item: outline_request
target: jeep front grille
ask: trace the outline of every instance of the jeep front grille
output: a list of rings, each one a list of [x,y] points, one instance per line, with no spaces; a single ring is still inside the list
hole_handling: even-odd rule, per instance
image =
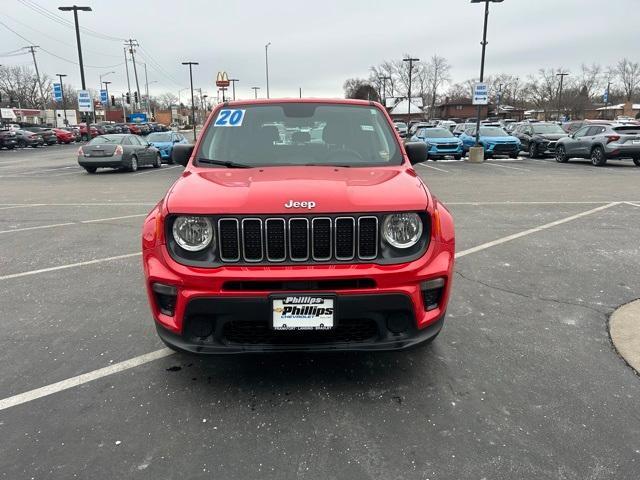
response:
[[[235,218],[220,218],[217,223],[220,260],[224,263],[290,262],[359,261],[374,260],[378,255],[379,232],[377,216],[365,216],[309,217],[276,217],[260,218],[250,217],[239,220]]]

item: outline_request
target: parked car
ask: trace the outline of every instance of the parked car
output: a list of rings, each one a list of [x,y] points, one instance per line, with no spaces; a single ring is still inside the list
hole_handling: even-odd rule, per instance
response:
[[[405,138],[407,136],[408,132],[408,127],[406,123],[401,121],[393,121],[394,125],[401,138]]]
[[[174,144],[184,144],[188,143],[186,139],[182,134],[174,132],[154,132],[145,137],[146,140],[159,150],[162,159],[167,163],[172,164],[173,162],[171,156]]]
[[[469,126],[474,125],[476,124],[474,123],[466,122],[464,123],[460,123],[456,125],[452,132],[454,136],[459,137]]]
[[[138,125],[140,129],[141,135],[147,135],[153,131],[151,127],[148,123],[140,123]]]
[[[158,169],[161,165],[160,151],[142,138],[131,134],[111,134],[97,136],[86,145],[79,148],[78,153],[78,162],[88,173],[95,173],[98,168],[110,168],[125,169],[134,173],[141,166],[150,165]]]
[[[564,122],[561,126],[566,133],[571,134],[575,133],[584,126],[591,125],[602,125],[611,124],[611,121],[601,120],[573,120],[575,121]]]
[[[15,131],[9,130],[0,130],[0,148],[14,149],[18,144],[17,137]]]
[[[17,142],[17,146],[23,148],[30,146],[34,148],[45,145],[44,139],[39,134],[26,130],[20,129],[15,131]]]
[[[430,159],[435,160],[448,156],[452,156],[456,159],[461,159],[463,152],[463,143],[460,139],[455,137],[448,128],[431,127],[421,128],[411,137],[411,141],[419,141],[425,143],[427,147],[427,156],[425,160]]]
[[[120,133],[119,131],[120,129],[116,127],[114,123],[106,122],[101,122],[97,124],[96,125],[96,129],[97,128],[100,134],[107,134]]]
[[[406,138],[409,139],[415,135],[418,129],[420,129],[426,127],[431,127],[431,124],[427,122],[413,122],[408,130],[408,132]]]
[[[586,125],[570,136],[558,140],[555,151],[555,159],[560,163],[564,163],[573,158],[589,158],[594,166],[604,166],[608,159],[632,158],[635,165],[640,166],[640,126],[634,125],[615,125]]]
[[[26,130],[36,134],[42,137],[44,144],[49,145],[53,145],[58,142],[56,134],[52,129],[33,126],[25,127],[24,126],[24,130]]]
[[[142,135],[142,130],[139,124],[132,123],[128,123],[127,125],[130,134],[138,135]]]
[[[89,140],[89,134],[87,131],[87,125],[84,123],[82,123],[77,126],[79,127],[81,136],[84,141]],[[90,134],[91,138],[94,138],[99,135],[99,132],[95,125],[91,124],[90,127]]]
[[[157,333],[170,348],[202,354],[274,351],[398,350],[433,340],[442,327],[453,274],[454,234],[452,217],[419,176],[411,174],[411,164],[423,161],[427,151],[424,143],[401,143],[382,105],[360,100],[273,100],[230,102],[215,108],[194,152],[194,145],[175,145],[172,158],[187,168],[144,222],[142,236],[145,283]],[[322,125],[322,142],[274,143],[280,135],[272,123],[279,123],[302,132],[310,125]]]
[[[80,129],[79,127],[70,126],[68,127],[64,127],[61,129],[69,132],[73,135],[74,139],[75,142],[79,142],[82,138],[81,134]]]
[[[517,158],[521,148],[520,142],[517,138],[506,133],[501,127],[497,126],[481,125],[479,132],[479,143],[484,149],[485,158],[490,158],[496,155],[507,155],[511,158]],[[470,147],[474,146],[476,141],[476,125],[471,125],[459,137],[463,142],[464,152],[468,152]]]
[[[447,128],[450,132],[454,132],[453,131],[457,125],[457,123],[451,120],[440,120],[437,124],[436,126],[442,128]]]
[[[63,144],[70,144],[70,143],[75,141],[75,138],[73,133],[69,131],[62,129],[56,128],[52,129],[56,136],[58,143]]]
[[[558,140],[567,136],[566,132],[556,123],[545,123],[544,122],[529,124],[521,124],[511,133],[521,141],[521,148],[529,153],[530,158],[536,158],[547,155],[554,155],[556,144]]]

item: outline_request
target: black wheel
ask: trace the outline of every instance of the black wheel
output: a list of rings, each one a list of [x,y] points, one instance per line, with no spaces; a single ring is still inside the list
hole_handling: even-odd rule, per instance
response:
[[[558,163],[566,163],[568,160],[566,153],[565,147],[561,145],[557,147],[556,146],[555,154],[555,158]]]
[[[509,154],[509,158],[513,159],[517,159],[519,156],[519,154],[517,153],[512,153],[514,154]]]
[[[17,146],[20,148],[26,148],[26,142],[24,140],[20,139],[19,141],[18,139]]]
[[[528,151],[529,153],[530,158],[538,158],[538,149],[536,144],[532,142],[533,143],[530,143]]]
[[[594,166],[604,166],[606,163],[606,158],[605,153],[603,148],[599,146],[597,146],[592,149],[591,156],[591,161]]]
[[[454,155],[454,159],[457,160],[461,160],[462,156],[463,155]]]
[[[153,168],[160,168],[162,163],[161,157],[159,153],[158,153],[155,158],[153,165],[152,163]]]
[[[128,169],[131,172],[136,172],[138,169],[138,160],[136,156],[134,155],[130,158]]]
[[[6,147],[8,150],[12,150],[14,149],[14,145],[10,145]]]
[[[634,156],[633,161],[635,165],[640,167],[640,157],[635,157]]]
[[[82,167],[90,174],[92,174],[96,172],[97,171],[97,167],[92,167],[84,166],[86,167]]]

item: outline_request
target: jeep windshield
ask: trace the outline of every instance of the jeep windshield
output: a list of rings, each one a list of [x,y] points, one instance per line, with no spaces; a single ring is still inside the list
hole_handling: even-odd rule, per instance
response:
[[[259,105],[238,105],[219,110],[207,129],[196,156],[200,167],[213,167],[223,165],[228,167],[305,166],[384,166],[401,164],[402,156],[394,134],[384,114],[375,107],[354,105],[313,103],[283,103]]]

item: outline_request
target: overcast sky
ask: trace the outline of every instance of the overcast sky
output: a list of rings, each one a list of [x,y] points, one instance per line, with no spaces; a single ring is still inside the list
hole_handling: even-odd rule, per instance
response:
[[[468,0],[422,0],[410,2],[363,0],[326,0],[309,2],[288,0],[247,1],[190,0],[186,1],[148,0],[75,0],[81,5],[90,5],[94,12],[79,12],[81,25],[112,37],[137,39],[143,47],[137,61],[147,63],[151,93],[174,92],[188,86],[188,69],[179,63],[189,60],[201,63],[194,70],[194,85],[215,96],[215,73],[222,69],[238,79],[237,97],[253,97],[251,86],[265,87],[264,45],[270,41],[269,54],[271,96],[297,96],[301,86],[305,96],[343,96],[342,85],[346,78],[368,76],[369,67],[386,59],[400,59],[407,52],[424,60],[435,53],[449,59],[454,80],[459,81],[478,76],[482,31],[483,5],[470,4]],[[542,67],[560,67],[574,71],[584,62],[610,64],[625,56],[640,62],[639,0],[506,0],[492,5],[489,27],[486,74],[507,73],[524,77]],[[30,41],[67,60],[77,62],[74,30],[26,6],[39,6],[70,21],[73,13],[56,10],[65,0],[1,0],[0,21]],[[114,82],[109,88],[116,94],[127,89],[121,41],[98,38],[83,31],[82,40],[85,64],[110,68],[86,68],[87,85],[97,89],[101,72],[116,71],[103,79]],[[67,73],[70,84],[80,87],[79,67],[40,50],[37,54],[41,74]],[[0,24],[0,55],[25,46],[27,42]],[[30,55],[0,57],[0,64],[32,65]],[[144,81],[144,73],[139,70],[140,82]]]

